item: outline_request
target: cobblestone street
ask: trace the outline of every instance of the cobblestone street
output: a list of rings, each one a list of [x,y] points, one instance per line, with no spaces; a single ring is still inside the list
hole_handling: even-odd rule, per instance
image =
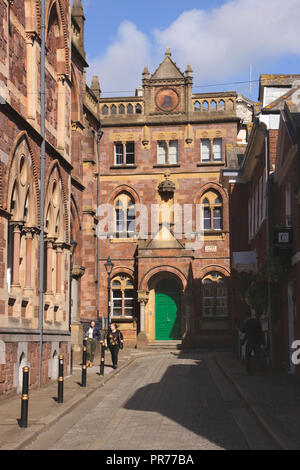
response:
[[[274,445],[245,406],[210,354],[198,353],[170,353],[150,354],[145,357],[137,357],[134,362],[118,374],[103,387],[98,390],[79,407],[52,427],[31,444],[27,449],[78,450],[125,450],[171,449],[175,450],[194,449],[275,449]]]

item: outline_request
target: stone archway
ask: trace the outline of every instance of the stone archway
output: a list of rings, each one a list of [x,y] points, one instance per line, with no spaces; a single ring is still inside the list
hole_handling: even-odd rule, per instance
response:
[[[180,340],[182,336],[182,327],[181,314],[182,310],[181,305],[181,289],[180,289],[177,281],[171,277],[162,278],[156,285],[155,290],[155,340],[161,341],[172,340]]]
[[[182,340],[184,328],[183,319],[183,297],[184,287],[182,279],[173,272],[165,271],[156,272],[148,281],[148,285],[149,299],[146,308],[146,330],[149,341],[163,341]]]

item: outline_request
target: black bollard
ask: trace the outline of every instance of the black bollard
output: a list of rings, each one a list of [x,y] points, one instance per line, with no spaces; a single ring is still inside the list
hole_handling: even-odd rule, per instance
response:
[[[21,417],[19,423],[20,427],[23,428],[27,428],[28,424],[28,403],[29,397],[28,393],[29,387],[29,367],[24,367],[23,370],[23,383],[22,387],[21,406]]]
[[[86,361],[86,357],[87,351],[85,345],[83,348],[82,371],[82,381],[81,385],[82,387],[86,387],[86,376],[87,372]]]
[[[100,376],[104,376],[104,370],[105,354],[105,347],[104,342],[99,343],[101,344],[101,350],[100,367]]]
[[[57,402],[59,403],[63,403],[63,396],[64,378],[64,359],[62,355],[60,355],[59,358],[59,367],[58,386],[58,397]]]

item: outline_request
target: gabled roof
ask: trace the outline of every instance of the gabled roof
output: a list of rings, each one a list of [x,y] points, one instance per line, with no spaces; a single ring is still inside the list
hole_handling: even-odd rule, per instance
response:
[[[262,113],[266,113],[272,111],[279,111],[283,109],[284,109],[285,102],[291,98],[294,95],[295,91],[300,89],[300,86],[295,87],[297,88],[292,88],[287,92],[266,106],[261,110]]]
[[[179,79],[177,78],[183,79],[184,75],[173,60],[171,58],[171,53],[169,48],[167,48],[164,61],[162,62],[151,77],[151,79]]]
[[[284,114],[286,118],[286,124],[289,128],[290,134],[295,144],[300,142],[300,86],[294,90],[294,92],[290,98],[290,99],[285,102],[284,110]]]
[[[296,80],[300,80],[300,74],[262,74],[260,75],[259,92],[259,100],[263,99],[262,98],[262,93],[263,87],[267,86],[270,87],[291,87]]]

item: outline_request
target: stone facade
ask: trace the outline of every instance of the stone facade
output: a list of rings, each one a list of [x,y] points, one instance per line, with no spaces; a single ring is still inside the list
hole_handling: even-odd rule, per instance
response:
[[[46,2],[46,101],[45,206],[41,207],[40,182],[41,124],[40,78],[41,35],[40,2],[33,0],[17,0],[13,2],[4,0],[0,5],[1,46],[0,51],[0,124],[1,128],[0,153],[0,340],[1,349],[0,370],[0,394],[20,390],[22,366],[30,364],[30,385],[34,386],[57,377],[58,354],[64,354],[66,372],[71,370],[71,329],[75,331],[80,321],[80,310],[85,308],[85,298],[80,296],[81,278],[85,270],[84,253],[85,224],[94,223],[94,219],[85,209],[96,205],[90,199],[94,192],[97,168],[95,137],[99,126],[97,89],[94,93],[86,84],[84,70],[87,65],[83,45],[84,16],[80,0],[74,2],[72,12],[70,0],[50,0]],[[42,344],[42,370],[39,369],[41,331],[39,327],[39,285],[41,210],[44,214],[45,246],[44,294]],[[73,297],[78,302],[70,306],[70,282],[72,278]],[[73,239],[78,244],[72,257],[71,251]],[[79,335],[73,342],[78,345],[83,340]],[[95,261],[90,268],[93,276],[95,271]],[[74,268],[70,277],[70,262]],[[91,290],[95,298],[95,285]],[[87,298],[92,297],[85,289]],[[90,246],[96,245],[94,238]]]
[[[187,347],[198,346],[221,346],[230,343],[232,330],[231,307],[231,277],[228,193],[220,182],[221,169],[227,166],[226,146],[237,144],[238,125],[240,121],[236,113],[236,93],[192,94],[193,74],[190,65],[183,74],[171,58],[171,52],[167,50],[165,59],[152,76],[146,67],[143,73],[143,88],[137,90],[135,97],[100,99],[100,111],[103,133],[101,144],[101,204],[111,205],[110,228],[103,229],[100,252],[101,266],[101,309],[107,310],[108,279],[104,264],[109,255],[114,265],[112,273],[111,294],[112,317],[125,332],[126,339],[133,345],[157,340],[178,339]],[[160,331],[159,322],[165,322],[159,303],[158,291],[168,299],[168,282],[178,294],[177,309],[180,325],[176,335]],[[123,217],[129,221],[128,203],[133,204],[136,210],[132,233],[120,233]],[[114,289],[122,275],[134,286],[132,308],[130,312],[130,292]],[[157,226],[151,229],[151,207],[156,204],[161,213],[157,220]],[[141,236],[141,211],[146,211],[146,227]],[[170,219],[163,214],[163,203],[171,209]],[[190,212],[181,221],[176,208]],[[205,202],[209,219],[204,223]],[[122,207],[127,207],[127,217]],[[221,217],[218,225],[217,214]]]

